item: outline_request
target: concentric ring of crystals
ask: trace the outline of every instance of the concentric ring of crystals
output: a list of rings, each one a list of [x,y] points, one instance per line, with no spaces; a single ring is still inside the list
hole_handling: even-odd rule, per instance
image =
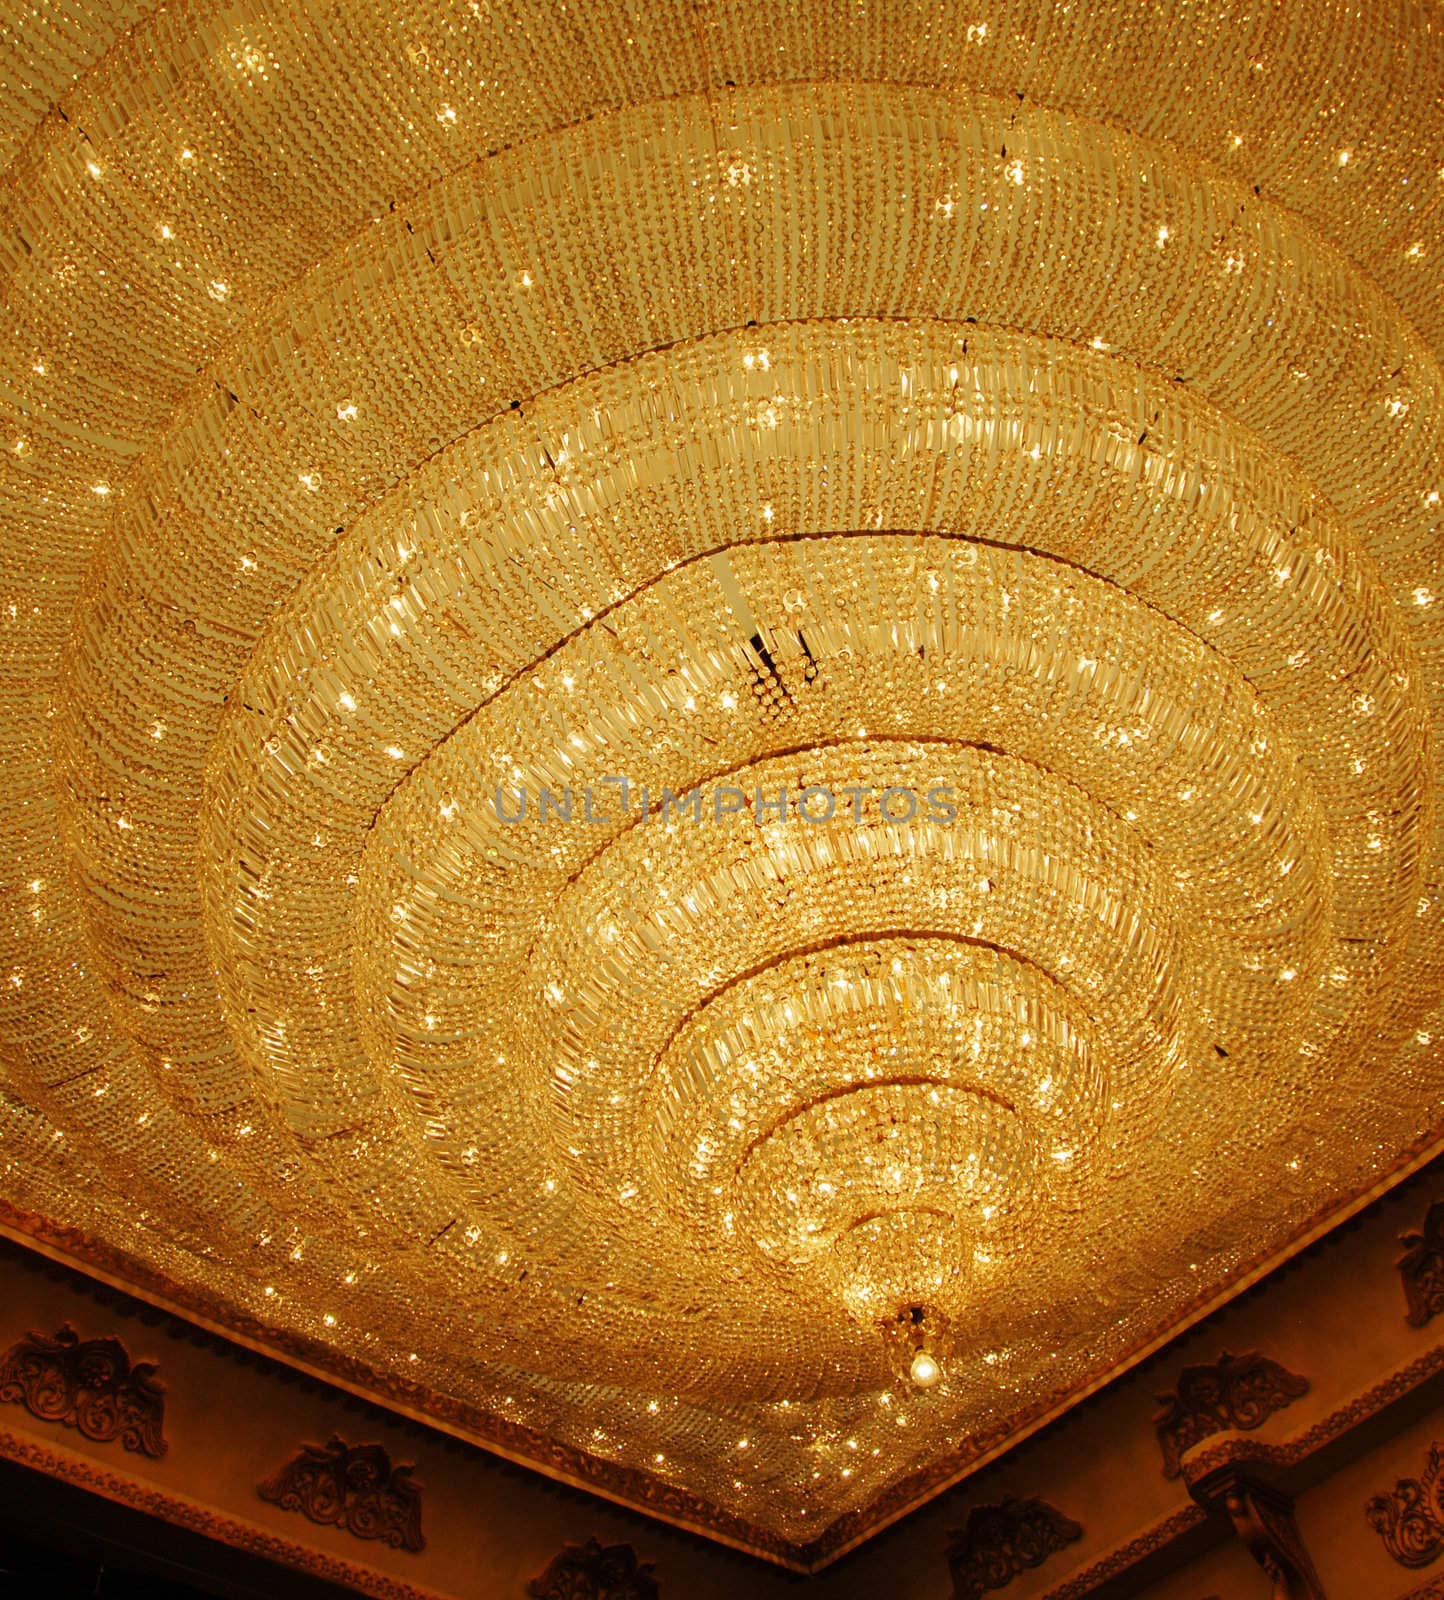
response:
[[[1105,1113],[1107,1041],[1071,989],[1025,960],[970,937],[908,936],[846,938],[782,959],[715,995],[679,1028],[659,1060],[653,1080],[652,1157],[663,1205],[701,1238],[737,1231],[730,1193],[714,1178],[732,1175],[799,1109],[880,1081],[920,1093],[932,1108],[934,1090],[957,1089],[987,1102],[1024,1126],[1045,1157],[1069,1156],[1052,1169],[1055,1182],[1084,1166],[1071,1142],[1080,1130],[1101,1126]],[[799,1180],[822,1203],[841,1199],[848,1228],[862,1227],[865,1217],[846,1192],[849,1174],[826,1175],[814,1169]],[[973,1206],[972,1233],[986,1232],[1000,1206],[1016,1206],[1025,1196],[1016,1181],[1008,1192]],[[770,1238],[801,1226],[810,1248],[818,1231],[795,1206],[771,1221]],[[848,1301],[865,1312],[890,1309],[876,1285],[852,1285]],[[893,1190],[918,1192],[930,1178],[914,1164],[892,1180]],[[960,1197],[952,1192],[941,1209],[951,1217]],[[756,1198],[764,1206],[772,1192],[764,1189]]]
[[[553,1440],[667,1477],[793,1541],[873,1503],[912,1461],[942,1463],[1005,1391],[1022,1409],[1098,1376],[1182,1304],[1387,1167],[1436,1115],[1439,951],[1428,714],[1439,706],[1440,416],[1438,359],[1392,307],[1437,339],[1443,170],[1426,108],[1441,62],[1409,8],[1299,7],[1212,22],[1111,6],[1082,16],[1005,3],[987,18],[889,7],[569,9],[570,32],[500,6],[313,27],[293,12],[185,0],[115,42],[68,23],[56,58],[10,73],[36,108],[95,59],[7,174],[6,595],[7,1085],[0,1159],[13,1193],[219,1299],[213,1315],[272,1323],[532,1423]],[[619,1187],[602,1186],[618,1225],[599,1230],[598,1185],[562,1141],[616,1125],[538,1072],[536,1194],[492,1158],[523,1125],[478,1115],[522,1080],[481,1082],[416,1009],[441,949],[406,943],[368,887],[445,843],[426,810],[463,720],[485,704],[522,705],[537,658],[614,608],[619,626],[668,570],[766,538],[867,530],[969,535],[1060,556],[1152,605],[1179,630],[1119,703],[1201,642],[1224,697],[1256,695],[1279,743],[1257,757],[1303,851],[1255,927],[1219,883],[1170,880],[1158,916],[1212,972],[1229,949],[1267,960],[1242,986],[1276,1063],[1194,1029],[1156,1138],[1094,1198],[1080,1156],[1062,1267],[1047,1296],[975,1227],[985,1204],[944,1205],[994,1161],[1038,1170],[971,1090],[915,1072],[854,1084],[851,1050],[900,1027],[878,960],[903,991],[971,959],[985,1061],[1015,1056],[1015,1006],[1064,992],[1022,959],[887,937],[780,957],[690,1012],[636,1109],[638,1162],[656,1173],[708,1130],[705,1102],[672,1092],[736,1028],[760,1029],[835,963],[878,999],[839,1015],[801,1080],[821,1092],[730,1167],[736,1212],[770,1248],[737,1262],[683,1204],[669,1224],[712,1277],[659,1306]],[[999,1364],[965,1363],[901,1443],[868,1394],[878,1360],[847,1317],[788,1341],[775,1283],[899,1296],[941,1260],[959,1264],[929,1287],[995,1309],[964,1326]],[[1127,820],[1131,755],[1071,768],[1009,748],[1021,784],[1067,783],[1172,862],[1185,841],[1207,879],[1211,821],[1194,798]],[[589,978],[577,883],[535,945]],[[1077,999],[1065,1032],[1106,1082],[1113,1046]],[[772,770],[773,693],[736,771]],[[910,1158],[868,1170],[858,1144],[896,1125]],[[1033,631],[1022,671],[1065,671],[1055,632]],[[1241,752],[1205,737],[1184,754],[1211,781]],[[1157,1226],[1132,1254],[1115,1243],[1146,1197]],[[629,860],[619,837],[583,873],[593,883]],[[946,319],[934,330],[868,327],[867,315]],[[959,1042],[900,1031],[919,1062]],[[1105,586],[1100,631],[1137,614]],[[806,1179],[815,1215],[770,1208]],[[883,1204],[851,1211],[838,1177]],[[782,1416],[737,1394],[789,1396]]]
[[[227,1091],[220,1086],[210,1087],[210,1078],[214,1069],[212,1065],[220,1059],[213,1031],[218,1025],[218,1018],[205,1023],[211,1031],[209,1035],[200,1035],[206,1041],[201,1048],[202,1059],[208,1064],[203,1072],[187,1072],[186,1077],[186,1087],[189,1092],[201,1091],[209,1101],[218,1097],[223,1105],[227,1096],[233,1097],[239,1092],[239,1085]],[[300,487],[290,489],[289,494],[292,499],[299,495],[299,504],[304,507],[310,482],[313,478],[320,482],[323,500],[325,496],[326,477],[324,473],[303,470],[297,473],[295,481]],[[146,827],[142,818],[138,830],[142,836],[141,843],[146,847],[161,845],[175,834],[170,826],[155,830]],[[206,984],[177,985],[186,997],[184,1003],[187,1009],[204,1008]],[[138,1014],[133,1020],[132,1026],[141,1034],[154,1033],[154,1023],[150,1019],[155,1016],[157,1008],[153,1005],[137,1007]],[[164,860],[155,860],[146,875],[153,882],[174,883],[173,868]],[[97,641],[106,662],[106,676],[111,675],[115,658],[112,646],[116,641]],[[257,581],[263,583],[268,564],[261,559],[265,551],[258,551],[254,557],[243,557],[241,561],[251,558],[254,562]],[[169,1030],[161,1047],[166,1059],[175,1060],[175,1052],[171,1048],[177,1041]],[[119,910],[127,904],[124,894],[118,898],[111,892],[107,891],[104,898],[108,904]],[[244,581],[238,587],[238,596],[244,603],[247,593],[256,589],[256,582]],[[173,706],[158,707],[157,710],[173,716],[177,714],[185,715],[185,708]],[[185,803],[180,794],[176,794],[174,799],[168,801],[162,796],[156,796],[162,805],[180,803],[184,811]],[[799,189],[806,182],[819,182],[822,174],[808,174],[805,178],[799,175]],[[186,920],[168,919],[170,926],[181,932],[186,926]],[[269,473],[278,492],[288,480],[276,479],[273,470]],[[204,419],[198,418],[196,423],[208,432],[211,425]],[[203,534],[205,528],[192,525],[189,530],[193,534]],[[173,562],[167,562],[167,569],[173,573],[179,570]],[[765,415],[767,410],[765,395],[763,401],[758,410]],[[127,929],[125,936],[128,943],[134,936],[134,930]],[[253,387],[249,384],[241,383],[241,392],[247,392]],[[158,1073],[158,1081],[165,1087],[167,1080]],[[798,149],[807,149],[807,141],[801,140]],[[169,725],[166,714],[156,719]],[[239,1119],[232,1117],[227,1120],[233,1123]],[[1281,329],[1287,324],[1280,318]],[[172,957],[171,966],[175,965],[176,958]],[[249,1115],[249,1111],[243,1111],[241,1115]],[[999,193],[1006,193],[1006,186]],[[101,792],[108,794],[108,787]],[[1385,808],[1377,808],[1382,814]],[[238,420],[244,425],[244,418]],[[162,1014],[167,1008],[161,1007]],[[197,703],[192,699],[191,704]]]
[[[356,935],[360,1014],[371,1020],[371,1062],[409,1070],[424,1115],[455,1131],[450,1165],[484,1169],[489,1216],[530,1209],[554,1160],[614,1203],[592,1213],[609,1233],[644,1233],[699,1185],[676,1183],[687,1147],[678,1141],[653,1178],[671,1107],[651,1092],[650,1058],[711,995],[798,945],[880,930],[925,929],[976,938],[1035,960],[1111,1026],[1110,1093],[1131,1112],[1112,1159],[1127,1163],[1171,1068],[1227,1055],[1258,1065],[1292,1038],[1327,945],[1317,818],[1294,807],[1286,748],[1259,708],[1201,647],[1106,585],[1034,556],[948,539],[894,535],[761,544],[687,565],[602,619],[473,718],[403,787],[370,837]],[[604,756],[656,795],[714,777],[752,795],[861,784],[876,794],[904,776],[954,791],[961,814],[949,828],[864,829],[651,822],[561,829],[538,814],[511,825],[498,817],[491,781],[559,792]],[[1179,744],[1189,726],[1252,759],[1201,776]],[[757,1337],[772,1370],[808,1313],[781,1300]],[[907,744],[945,729],[964,739],[985,729],[1033,760]],[[553,1140],[512,1138],[501,1130],[551,1085]],[[1185,839],[1203,816],[1214,860],[1174,857],[1175,884],[1150,842]],[[754,627],[769,642],[783,704],[764,694],[741,643]],[[1153,682],[1147,707],[1117,696],[1144,660],[1172,660],[1178,677]],[[654,1296],[677,1246],[663,1233],[637,1249]],[[1056,653],[1049,672],[1006,644],[1048,630]],[[569,684],[588,721],[555,720],[553,690]],[[1050,776],[1045,762],[1079,773],[1118,811]],[[1112,606],[1129,613],[1138,657],[1118,653]],[[693,1238],[704,1248],[726,1243],[717,1205]],[[1018,1170],[1004,1213],[1027,1214],[1031,1188]],[[1074,1116],[1079,1159],[1104,1122]],[[274,1018],[276,999],[251,992],[245,1008]],[[743,1130],[767,1116],[766,1096],[754,1094]],[[697,1272],[683,1267],[676,1289],[690,1297]],[[1130,730],[1126,743],[1095,738],[1107,726]],[[1186,1025],[1173,986],[1191,990]],[[1299,984],[1277,982],[1290,962]]]
[[[612,628],[625,614],[625,589],[608,572],[609,550],[640,552],[624,575],[638,582],[658,527],[694,528],[692,549],[725,545],[729,530],[745,527],[754,541],[769,539],[781,515],[784,529],[800,515],[799,488],[831,458],[817,426],[760,425],[768,440],[767,466],[736,477],[728,468],[730,458],[746,461],[759,434],[758,405],[746,389],[760,394],[764,408],[779,383],[790,382],[800,393],[827,381],[847,430],[837,434],[837,478],[856,499],[849,521],[876,520],[872,488],[890,474],[895,506],[909,505],[906,475],[898,477],[898,455],[917,457],[917,476],[936,495],[937,467],[917,446],[926,433],[929,405],[939,408],[935,448],[956,472],[956,495],[939,514],[954,526],[999,533],[1015,520],[1019,542],[1052,543],[1033,496],[1005,476],[993,502],[976,494],[982,462],[998,462],[1012,473],[1053,475],[1071,463],[1067,445],[1056,446],[1045,461],[1035,439],[1060,435],[1023,429],[1001,433],[993,415],[1006,415],[1038,381],[1036,361],[1018,395],[1004,389],[995,402],[981,394],[967,410],[960,407],[959,335],[944,329],[835,330],[834,338],[852,346],[860,336],[876,351],[850,393],[836,389],[835,368],[809,352],[817,336],[805,328],[768,330],[767,367],[757,378],[756,335],[732,336],[649,364],[658,376],[676,367],[677,415],[689,415],[697,436],[709,438],[719,467],[709,473],[675,452],[666,433],[657,438],[646,410],[636,420],[634,441],[617,431],[623,407],[599,404],[608,389],[626,390],[633,374],[616,370],[555,396],[558,436],[547,452],[576,483],[562,498],[551,475],[534,489],[522,478],[512,504],[505,500],[480,521],[464,499],[451,502],[452,543],[434,546],[423,524],[409,519],[405,534],[393,531],[384,514],[357,529],[370,548],[350,569],[372,575],[345,613],[336,613],[330,575],[318,575],[308,590],[326,598],[321,616],[298,610],[296,621],[274,635],[274,669],[259,655],[239,700],[249,709],[231,722],[238,745],[226,761],[253,797],[241,805],[218,786],[215,816],[244,820],[259,801],[264,831],[248,835],[261,849],[228,832],[214,834],[213,860],[238,863],[240,896],[218,925],[237,941],[217,950],[218,965],[230,983],[235,1034],[278,1092],[306,1131],[355,1125],[358,1113],[367,1119],[365,1137],[330,1138],[318,1148],[318,1158],[342,1179],[352,1161],[364,1160],[370,1184],[392,1195],[386,1211],[429,1233],[445,1227],[482,1173],[485,1199],[469,1224],[495,1240],[499,1252],[546,1249],[544,1240],[566,1239],[589,1227],[550,1166],[576,1139],[541,1143],[530,1128],[520,1135],[514,1073],[477,1072],[477,1063],[509,1054],[503,1042],[482,1056],[468,1035],[462,1060],[463,1096],[478,1103],[470,1114],[442,1081],[420,1083],[416,1105],[429,1149],[462,1181],[454,1200],[445,1185],[419,1179],[392,1073],[366,1066],[363,1043],[348,1021],[353,976],[335,957],[350,938],[348,901],[337,895],[338,859],[361,873],[362,824],[395,784],[397,761],[371,732],[378,705],[418,708],[436,701],[438,685],[456,682],[450,717],[443,701],[436,705],[436,732],[488,691],[526,671],[528,656],[569,631],[541,569],[530,575],[512,529],[536,526],[536,549],[549,563],[560,557],[559,540],[566,540],[573,628],[591,611]],[[1305,730],[1315,786],[1323,783],[1327,809],[1343,808],[1333,831],[1333,872],[1352,878],[1351,859],[1381,888],[1395,874],[1394,906],[1412,896],[1410,800],[1391,798],[1383,834],[1356,775],[1347,766],[1361,720],[1372,751],[1370,765],[1395,796],[1408,794],[1409,745],[1382,742],[1383,722],[1357,717],[1353,701],[1373,682],[1390,721],[1411,715],[1391,681],[1404,671],[1397,645],[1371,610],[1358,558],[1338,534],[1303,542],[1295,530],[1305,515],[1301,504],[1287,523],[1262,520],[1235,558],[1229,581],[1241,618],[1258,616],[1262,608],[1293,622],[1308,659],[1275,643],[1276,657],[1293,654],[1297,663],[1270,674],[1264,661],[1253,665],[1253,676],[1287,703],[1296,695],[1312,709],[1284,720]],[[1213,519],[1200,514],[1196,484],[1183,458],[1165,456],[1157,478],[1171,488],[1180,531],[1169,568],[1155,576],[1131,571],[1126,547],[1113,559],[1106,544],[1087,555],[1188,620],[1248,662],[1250,629],[1204,613],[1197,596],[1207,583],[1218,584],[1219,529],[1233,542],[1236,512],[1224,479]],[[1266,833],[1267,808],[1239,790],[1204,814],[1189,789],[1237,783],[1228,763],[1201,781],[1192,764],[1170,780],[1169,805],[1192,813],[1175,827],[1178,836],[1207,842],[1183,871],[1211,878],[1226,900],[1251,880],[1221,843],[1230,832],[1250,840]],[[487,717],[508,717],[507,694],[462,727],[449,755],[456,769],[425,763],[434,788],[422,806],[427,818],[406,834],[406,851],[430,875],[448,873],[455,848],[455,820],[442,812],[482,774],[508,781],[519,770],[496,764],[497,747],[479,739]],[[1372,925],[1360,916],[1371,901],[1343,901],[1332,962],[1347,960],[1359,975],[1348,1012],[1315,1003],[1312,1042],[1287,1024],[1274,1032],[1271,1047],[1322,1049],[1331,1035],[1342,1054],[1365,984],[1389,949],[1390,910]],[[1319,995],[1318,977],[1325,961],[1305,936],[1297,945],[1253,952],[1256,971],[1239,989],[1279,990],[1295,1012]],[[438,483],[459,482],[516,482],[521,460],[496,459],[481,435],[439,458],[433,470]],[[433,920],[401,929],[402,973],[414,967],[417,956],[448,971],[469,972],[468,933],[463,927],[450,954]],[[1130,776],[1112,779],[1111,797],[1121,813],[1129,809],[1136,722],[1128,721],[1131,708],[1117,707],[1110,739],[1100,752],[1091,719],[1081,718],[1092,762],[1112,757]],[[1088,374],[1105,366],[1100,357],[1059,350],[1053,353],[1062,413],[1088,414]],[[438,1056],[456,1031],[449,1019],[414,1043],[373,1036],[371,1058],[379,1067]],[[523,606],[508,654],[485,666],[477,657],[477,640],[487,638],[506,649],[501,613],[476,585],[478,573],[516,574],[502,580],[509,606]],[[781,620],[810,585],[808,555],[842,541],[787,547],[774,542],[770,549],[798,551],[798,570],[772,582],[775,637],[786,636]],[[638,591],[643,603],[684,617],[717,615],[719,583],[667,606],[664,581]],[[570,1332],[549,1331],[543,1359],[565,1370],[574,1361],[573,1350],[593,1350],[606,1332],[589,1326]],[[356,1027],[362,1037],[403,1004],[419,1022],[416,1000],[425,988],[411,971],[405,1000],[362,999]],[[1113,603],[1106,593],[1096,637],[1061,655],[1071,674],[1089,661],[1107,662],[1117,619],[1101,620]],[[624,440],[642,492],[601,494],[592,487]],[[730,374],[742,373],[743,393],[715,421],[704,416],[688,393],[708,395]],[[1335,664],[1319,654],[1318,607],[1338,610],[1326,633],[1347,654],[1361,627],[1374,637]],[[911,618],[917,610],[912,588],[937,581],[926,561],[912,559],[903,574],[899,616]],[[566,689],[556,659],[546,662],[546,681],[559,704],[575,704],[594,715],[592,678],[578,695]],[[389,937],[406,896],[389,884],[370,900]],[[1056,759],[1049,725],[1025,715],[1032,727],[1027,748],[1046,766]],[[299,641],[329,658],[323,680],[296,677]],[[1223,750],[1268,749],[1269,739],[1244,725],[1218,742]],[[1210,1073],[1238,1072],[1250,1057],[1219,1039],[1226,1056],[1209,1052]],[[1269,888],[1256,889],[1263,917],[1288,925],[1295,902],[1288,895],[1269,910]],[[637,1293],[651,1296],[656,1248],[650,1243],[636,1255],[645,1277]],[[1294,885],[1307,905],[1309,873],[1289,881],[1290,861],[1270,870],[1274,884]],[[895,421],[885,397],[895,386],[911,391],[910,414]],[[278,941],[294,953],[284,966],[252,960],[249,949],[276,949]],[[749,1316],[738,1319],[739,1342],[755,1352],[773,1341],[752,1331]],[[650,752],[629,745],[626,758],[635,782],[644,777]],[[544,764],[522,776],[563,786],[566,769]],[[587,415],[608,417],[607,431],[591,447],[582,422]],[[1177,636],[1140,656],[1140,663],[1178,655]],[[637,722],[624,696],[601,724]],[[836,723],[820,723],[808,737],[833,737],[848,726],[846,709]],[[943,707],[931,734],[956,732],[955,708]],[[381,934],[373,923],[356,938],[359,950],[376,948]],[[684,567],[675,581],[716,570],[710,558]],[[302,845],[276,881],[289,833]],[[757,1302],[757,1322],[774,1329],[796,1327],[767,1314]],[[1203,736],[1174,731],[1170,739],[1187,757],[1191,741]],[[1099,471],[1093,459],[1072,462],[1084,482]],[[677,1284],[678,1298],[690,1304],[696,1297],[684,1273]],[[589,567],[596,569],[594,598],[578,587]],[[1199,668],[1193,650],[1184,657],[1191,691]],[[594,674],[599,687],[620,681],[605,665]],[[751,696],[752,667],[746,667],[735,688]],[[977,652],[996,651],[1000,641],[978,634]],[[974,349],[1000,337],[983,332],[967,335]],[[1157,488],[1147,484],[1149,516],[1157,518]],[[1308,564],[1282,584],[1278,572],[1296,562]],[[687,561],[687,546],[651,561]],[[256,761],[259,740],[272,740],[269,760]],[[505,917],[515,921],[519,903],[509,891]],[[1121,477],[1127,472],[1127,446],[1119,441]],[[276,996],[268,999],[253,984],[252,973]],[[327,850],[304,847],[320,833]],[[826,616],[826,589],[813,608]],[[289,997],[274,988],[278,980],[293,987]],[[873,415],[873,437],[858,429]],[[1047,628],[1056,631],[1049,592]],[[511,426],[497,429],[504,450]],[[1166,449],[1166,437],[1156,419],[1154,432]],[[655,1356],[637,1355],[655,1372]],[[627,1281],[619,1262],[612,1281]],[[746,552],[741,546],[729,559],[734,565]],[[1065,730],[1071,719],[1062,714],[1054,719]],[[733,1382],[756,1382],[735,1371]],[[1311,708],[1332,701],[1332,713]],[[990,732],[983,717],[977,738]],[[1050,579],[1061,569],[1046,562]],[[1061,549],[1077,549],[1076,535]],[[1105,664],[1103,685],[1113,683]],[[505,566],[497,559],[510,545]],[[595,502],[592,516],[578,516]]]

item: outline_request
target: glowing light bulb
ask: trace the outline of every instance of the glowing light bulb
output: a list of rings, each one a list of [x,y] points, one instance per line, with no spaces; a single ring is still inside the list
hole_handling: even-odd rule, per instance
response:
[[[919,1388],[930,1388],[939,1382],[942,1376],[941,1366],[934,1357],[925,1351],[919,1351],[913,1356],[908,1373],[912,1381]]]

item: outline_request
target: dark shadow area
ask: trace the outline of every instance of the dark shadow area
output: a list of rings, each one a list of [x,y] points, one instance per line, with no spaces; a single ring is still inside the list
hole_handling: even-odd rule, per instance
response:
[[[0,1460],[0,1596],[5,1600],[218,1600],[340,1600],[357,1592],[308,1576],[17,1465]]]

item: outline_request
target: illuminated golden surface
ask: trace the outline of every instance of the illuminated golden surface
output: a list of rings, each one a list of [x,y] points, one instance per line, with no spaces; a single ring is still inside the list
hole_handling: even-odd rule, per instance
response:
[[[222,1322],[546,1467],[789,1561],[830,1556],[1100,1378],[1437,1136],[1442,1033],[1435,725],[1443,706],[1444,411],[1444,29],[1434,6],[1292,3],[1271,10],[803,1],[362,6],[181,3],[149,15],[58,0],[1,20],[4,496],[4,1033],[0,1195],[23,1224]],[[660,795],[695,788],[952,791],[951,820],[732,815],[660,815]],[[945,1319],[942,1382],[914,1393],[878,1330],[911,1303]],[[605,822],[538,816],[538,793],[592,784]]]

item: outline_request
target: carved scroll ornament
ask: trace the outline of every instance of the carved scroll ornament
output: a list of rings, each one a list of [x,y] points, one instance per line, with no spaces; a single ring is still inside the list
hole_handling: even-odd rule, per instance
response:
[[[1421,1328],[1444,1309],[1444,1199],[1438,1199],[1431,1205],[1421,1229],[1403,1235],[1400,1242],[1407,1248],[1398,1262],[1407,1304],[1407,1322]]]
[[[1184,1368],[1174,1391],[1160,1396],[1154,1420],[1164,1460],[1164,1477],[1179,1477],[1183,1453],[1207,1437],[1228,1430],[1252,1431],[1309,1389],[1307,1380],[1288,1371],[1278,1363],[1255,1352],[1236,1357],[1225,1351],[1217,1363]]]
[[[1372,1497],[1366,1507],[1366,1516],[1370,1525],[1382,1538],[1388,1552],[1397,1563],[1410,1568],[1424,1567],[1444,1553],[1444,1447],[1436,1442],[1428,1450],[1423,1471],[1420,1478],[1401,1478],[1390,1492]]]
[[[121,1342],[111,1336],[82,1341],[76,1331],[66,1323],[51,1338],[32,1331],[9,1348],[0,1359],[0,1402],[20,1404],[37,1418],[74,1427],[83,1437],[100,1443],[120,1439],[126,1449],[159,1459],[168,1447],[163,1435],[164,1387],[155,1379],[156,1365],[150,1362],[133,1363]]]
[[[541,1576],[531,1581],[526,1592],[534,1600],[659,1600],[660,1590],[652,1575],[653,1565],[640,1563],[635,1551],[628,1543],[603,1547],[597,1539],[591,1538],[582,1546],[569,1546],[556,1556]]]
[[[952,1576],[954,1600],[979,1600],[988,1591],[1001,1589],[1026,1570],[1037,1567],[1050,1556],[1082,1536],[1083,1528],[1037,1497],[1022,1500],[1009,1496],[996,1505],[973,1508],[963,1529],[951,1534],[947,1557]]]
[[[261,1498],[286,1510],[298,1511],[316,1524],[342,1527],[360,1539],[377,1539],[394,1548],[418,1552],[426,1545],[421,1528],[421,1484],[413,1479],[413,1465],[393,1465],[385,1448],[378,1444],[351,1446],[334,1434],[324,1447],[305,1443],[295,1457],[257,1488]]]

